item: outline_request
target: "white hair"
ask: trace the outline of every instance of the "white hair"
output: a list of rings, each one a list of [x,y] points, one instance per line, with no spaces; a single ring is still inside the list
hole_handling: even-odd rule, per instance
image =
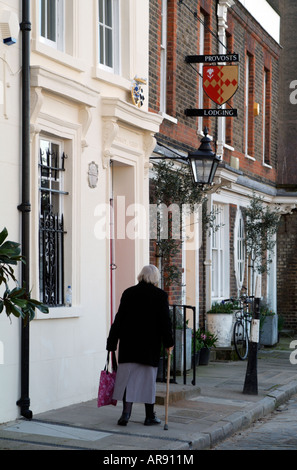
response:
[[[137,278],[139,282],[142,281],[156,285],[159,281],[160,277],[160,273],[157,267],[151,264],[150,265],[144,266],[139,274]]]

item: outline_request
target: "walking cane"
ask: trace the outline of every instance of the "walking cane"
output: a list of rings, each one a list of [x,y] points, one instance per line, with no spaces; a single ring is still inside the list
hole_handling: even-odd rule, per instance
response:
[[[170,370],[170,361],[171,349],[172,348],[168,349],[167,368],[167,375],[166,392],[165,411],[165,419],[164,430],[168,430],[168,413],[169,395],[169,388]]]

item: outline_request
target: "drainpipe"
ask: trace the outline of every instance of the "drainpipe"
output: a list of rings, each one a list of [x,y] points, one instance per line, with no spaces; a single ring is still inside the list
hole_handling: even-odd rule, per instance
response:
[[[30,275],[30,213],[31,209],[30,198],[30,33],[31,29],[30,16],[30,0],[22,0],[22,23],[19,25],[22,32],[22,201],[18,208],[21,213],[21,238],[22,254],[27,264],[22,263],[22,283],[29,293]],[[28,408],[30,407],[29,388],[29,321],[26,325],[22,319],[21,334],[21,398],[17,401],[17,405],[21,408],[21,415],[27,419],[32,419],[32,411]]]

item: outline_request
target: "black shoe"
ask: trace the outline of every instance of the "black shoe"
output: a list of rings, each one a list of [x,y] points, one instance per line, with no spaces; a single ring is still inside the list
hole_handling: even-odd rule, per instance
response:
[[[122,413],[122,414],[117,424],[122,426],[126,426],[129,420],[130,416],[128,413]]]
[[[161,420],[156,417],[154,413],[154,416],[149,418],[150,417],[146,417],[145,420],[144,425],[150,426],[151,425],[160,424],[161,422]]]

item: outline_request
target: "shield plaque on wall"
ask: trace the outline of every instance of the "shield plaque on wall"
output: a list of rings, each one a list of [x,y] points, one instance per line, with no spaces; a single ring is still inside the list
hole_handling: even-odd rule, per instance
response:
[[[208,65],[203,67],[203,88],[205,92],[212,101],[219,105],[223,105],[225,103],[234,95],[238,88],[238,65],[226,65],[222,66],[216,65]]]

